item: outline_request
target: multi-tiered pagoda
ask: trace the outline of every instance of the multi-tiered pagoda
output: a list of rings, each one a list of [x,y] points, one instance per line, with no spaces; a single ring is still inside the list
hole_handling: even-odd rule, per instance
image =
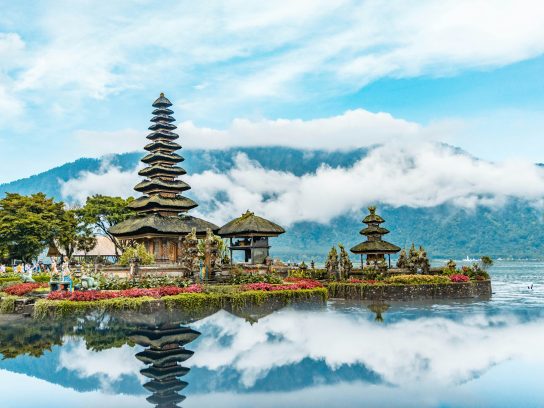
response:
[[[370,214],[365,217],[363,221],[367,226],[360,231],[360,234],[366,236],[367,240],[351,248],[350,252],[362,255],[361,256],[361,263],[363,263],[363,255],[366,255],[368,265],[378,263],[385,262],[385,255],[387,254],[389,258],[389,267],[391,267],[390,254],[399,252],[401,248],[382,239],[383,235],[388,234],[390,231],[380,226],[380,224],[386,221],[376,213],[376,207],[368,207]]]
[[[195,228],[198,237],[204,237],[208,228],[215,232],[220,228],[206,221],[186,214],[191,209],[197,207],[197,203],[181,194],[191,188],[188,184],[177,178],[187,172],[177,164],[185,159],[175,152],[182,147],[175,142],[179,137],[174,131],[177,127],[172,123],[176,120],[172,117],[171,103],[162,92],[152,105],[155,109],[153,111],[152,124],[149,128],[152,132],[146,137],[151,141],[143,148],[149,152],[141,161],[148,166],[138,172],[146,178],[135,186],[135,190],[144,195],[131,202],[130,207],[136,211],[137,215],[110,228],[110,232],[121,241],[135,241],[144,244],[148,252],[153,253],[157,262],[178,262],[180,257],[181,239]]]

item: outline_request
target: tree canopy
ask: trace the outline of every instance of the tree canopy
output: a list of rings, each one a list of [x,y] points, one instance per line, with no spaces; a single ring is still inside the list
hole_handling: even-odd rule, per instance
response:
[[[117,255],[125,249],[113,235],[109,233],[109,228],[125,220],[135,214],[127,205],[133,200],[132,196],[126,199],[119,197],[114,197],[99,195],[94,195],[86,199],[85,206],[78,210],[82,221],[87,224],[92,225],[101,234],[106,236],[114,243]]]
[[[6,197],[0,200],[0,252],[7,252],[8,257],[28,261],[37,257],[44,247],[51,243],[57,234],[62,228],[62,221],[64,213],[64,204],[47,197],[41,192],[30,196],[24,196],[7,192]]]

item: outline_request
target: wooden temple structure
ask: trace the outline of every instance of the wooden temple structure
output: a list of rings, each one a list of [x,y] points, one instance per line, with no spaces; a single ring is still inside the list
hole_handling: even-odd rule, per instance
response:
[[[360,231],[360,234],[366,236],[367,240],[357,245],[350,249],[351,253],[360,254],[362,267],[364,266],[363,255],[366,255],[366,261],[367,265],[385,262],[385,255],[387,255],[389,268],[391,267],[390,255],[399,252],[401,248],[393,244],[383,240],[382,237],[390,232],[389,230],[380,226],[380,224],[386,221],[376,213],[376,207],[372,206],[368,208],[370,214],[363,219],[363,223],[368,225]]]
[[[219,229],[218,235],[229,240],[229,246],[231,265],[233,261],[233,251],[243,251],[244,255],[244,262],[254,264],[264,264],[269,256],[269,238],[277,236],[286,232],[282,227],[264,218],[258,216],[249,210],[241,216],[229,222]]]
[[[147,165],[137,173],[145,178],[133,188],[143,195],[130,203],[130,207],[135,211],[136,215],[110,228],[111,234],[121,241],[143,243],[147,251],[154,254],[156,263],[174,263],[179,262],[181,255],[181,241],[195,227],[198,238],[204,237],[208,229],[215,233],[220,227],[207,221],[188,215],[188,211],[199,205],[189,198],[182,195],[183,192],[189,190],[190,186],[177,177],[186,174],[185,170],[177,165],[185,159],[175,152],[182,148],[176,141],[179,137],[174,131],[177,127],[172,123],[176,120],[172,117],[173,112],[170,108],[173,104],[161,93],[159,98],[153,102],[151,133],[146,136],[150,142],[143,148],[149,153],[140,160]]]

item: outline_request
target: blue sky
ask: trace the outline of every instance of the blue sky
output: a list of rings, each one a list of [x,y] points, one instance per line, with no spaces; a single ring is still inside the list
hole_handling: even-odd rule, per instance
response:
[[[287,135],[303,121],[318,121],[318,126],[335,117],[329,133],[312,138],[313,126],[304,127],[302,135],[277,139],[277,143],[299,147],[332,149],[367,145],[408,135],[417,144],[421,137],[457,145],[475,156],[492,161],[515,159],[544,162],[544,77],[544,5],[538,1],[481,1],[401,2],[329,1],[219,2],[135,1],[98,2],[40,1],[0,1],[0,182],[24,177],[83,156],[98,156],[111,152],[130,151],[142,145],[153,100],[163,90],[173,102],[185,146],[220,148],[232,145],[271,144],[277,137],[268,124],[282,118]],[[356,110],[372,113],[353,123],[346,112]],[[240,130],[240,122],[248,130],[241,136],[232,134]]]

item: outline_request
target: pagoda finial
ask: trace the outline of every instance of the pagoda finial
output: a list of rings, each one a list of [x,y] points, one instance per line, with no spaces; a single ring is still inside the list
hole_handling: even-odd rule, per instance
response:
[[[160,97],[164,97],[164,93],[162,91],[160,94]]]
[[[371,214],[375,214],[376,208],[375,206],[369,206],[368,209]]]

